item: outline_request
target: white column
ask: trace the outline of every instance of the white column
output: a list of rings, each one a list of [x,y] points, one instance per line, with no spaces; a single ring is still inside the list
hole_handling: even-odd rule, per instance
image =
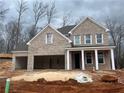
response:
[[[69,60],[70,62],[69,57],[69,50],[67,50],[67,64],[66,62],[67,66],[67,70],[70,70],[70,64]]]
[[[28,62],[27,67],[27,71],[33,71],[34,67],[34,55],[33,55],[29,53],[28,56]]]
[[[81,50],[81,54],[82,62],[82,70],[85,70],[85,66],[84,59],[84,50]]]
[[[95,63],[96,69],[97,70],[99,70],[98,61],[98,51],[99,50],[95,49],[95,61],[96,65]]]
[[[111,58],[112,66],[112,70],[115,70],[115,66],[114,57],[114,50],[113,49],[109,50],[111,51]]]
[[[16,58],[14,54],[13,53],[12,60],[12,71],[14,71],[16,66],[14,65],[16,65],[15,61],[16,63]]]

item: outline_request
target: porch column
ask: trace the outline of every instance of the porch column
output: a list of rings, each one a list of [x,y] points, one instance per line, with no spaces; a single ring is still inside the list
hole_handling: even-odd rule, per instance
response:
[[[70,63],[69,60],[70,62],[69,58],[70,54],[69,56],[69,50],[67,50],[67,63],[66,61],[67,68],[65,69],[70,70]]]
[[[16,70],[15,69],[16,62],[15,64],[16,61],[16,58],[14,54],[13,53],[12,60],[12,71]]]
[[[84,50],[81,50],[81,54],[82,62],[82,70],[85,70],[85,66],[84,59]]]
[[[96,70],[99,70],[98,61],[98,51],[99,50],[95,49],[95,62]]]
[[[115,66],[114,57],[114,50],[113,49],[109,50],[111,51],[111,58],[112,66],[112,70],[115,70]]]
[[[27,71],[33,71],[34,67],[34,56],[33,55],[29,53],[28,56],[28,62],[27,67]]]

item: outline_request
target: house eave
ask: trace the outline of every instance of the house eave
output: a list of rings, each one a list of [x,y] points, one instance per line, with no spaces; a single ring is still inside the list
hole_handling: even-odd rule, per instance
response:
[[[104,26],[99,23],[98,23],[93,19],[89,17],[87,17],[83,20],[76,26],[70,31],[69,30],[68,34],[72,34],[73,31],[82,23],[87,19],[89,19],[99,26],[100,27],[104,29],[105,29],[106,32],[109,32],[110,30]]]
[[[29,51],[12,51],[12,53],[27,53]]]
[[[54,30],[64,38],[67,40],[68,40],[69,43],[73,42],[72,41],[61,33],[54,27],[49,24],[45,27],[43,28],[45,29],[43,29],[36,35],[28,42],[27,41],[27,45],[31,45],[31,42],[41,33],[49,26],[50,27]]]
[[[83,47],[74,47],[64,48],[67,50],[86,50],[84,49],[89,50],[99,49],[98,50],[102,49],[106,49],[106,50],[110,49],[114,49],[116,46],[95,46],[97,47],[93,46],[87,46],[89,47],[85,46]]]

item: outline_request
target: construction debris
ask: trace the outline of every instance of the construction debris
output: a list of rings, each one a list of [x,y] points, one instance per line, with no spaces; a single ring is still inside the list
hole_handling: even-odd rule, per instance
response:
[[[91,77],[92,76],[88,76],[90,75],[83,73],[81,73],[77,75],[74,79],[78,81],[76,82],[83,83],[92,82],[93,81]]]
[[[2,70],[7,69],[5,70],[11,69],[12,65],[12,62],[0,62],[0,70]]]
[[[0,58],[12,58],[12,54],[0,54]]]

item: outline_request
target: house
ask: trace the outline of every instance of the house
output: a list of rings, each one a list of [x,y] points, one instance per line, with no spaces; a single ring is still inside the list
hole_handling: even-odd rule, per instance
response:
[[[13,69],[26,69],[29,71],[31,71],[35,69],[60,69],[71,70],[75,69],[88,70],[95,68],[97,70],[115,70],[114,54],[114,50],[115,46],[111,45],[110,46],[109,39],[109,29],[108,29],[102,25],[96,22],[94,19],[87,17],[81,22],[77,25],[67,26],[62,28],[56,29],[52,26],[48,25],[34,37],[27,43],[27,47],[26,48],[22,48],[22,46],[20,50],[13,51],[14,56],[13,57]]]

